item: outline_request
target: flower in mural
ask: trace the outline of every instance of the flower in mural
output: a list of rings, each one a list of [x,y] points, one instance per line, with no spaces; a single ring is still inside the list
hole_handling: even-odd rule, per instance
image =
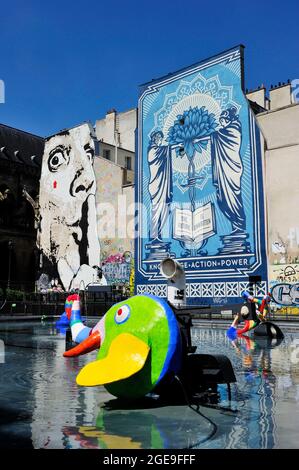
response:
[[[167,140],[170,144],[183,144],[184,151],[189,159],[193,158],[195,151],[200,152],[207,147],[208,141],[204,138],[209,136],[216,129],[217,125],[214,114],[208,112],[203,105],[200,109],[197,106],[185,111],[182,115],[178,115],[176,120],[173,125],[169,128]],[[182,154],[181,149],[177,147],[176,152],[177,156]]]

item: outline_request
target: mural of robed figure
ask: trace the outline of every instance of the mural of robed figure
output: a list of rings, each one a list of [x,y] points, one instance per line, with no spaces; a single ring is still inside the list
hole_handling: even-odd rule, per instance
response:
[[[241,186],[241,180],[243,172],[243,166],[240,152],[242,140],[242,130],[237,111],[235,107],[231,107],[221,113],[219,120],[221,127],[211,135],[211,149],[212,171],[213,184],[216,188],[217,202],[221,211],[231,222],[234,233],[244,232],[246,229],[246,218],[242,199]]]
[[[92,127],[88,124],[84,124],[59,133],[46,139],[40,185],[40,212],[39,247],[43,255],[43,271],[54,277],[58,275],[65,290],[83,288],[88,284],[97,280],[98,267],[100,263],[100,246],[97,231],[95,194],[97,189],[93,167],[94,151],[94,141],[92,137]]]
[[[162,131],[155,131],[150,136],[150,140],[148,148],[148,161],[150,173],[150,179],[148,187],[151,199],[152,207],[152,213],[150,229],[150,237],[154,242],[162,241],[162,230],[165,224],[169,214],[169,204],[171,203],[173,195],[173,181],[172,170],[171,153],[172,147],[169,145],[162,145],[162,143],[164,136]]]

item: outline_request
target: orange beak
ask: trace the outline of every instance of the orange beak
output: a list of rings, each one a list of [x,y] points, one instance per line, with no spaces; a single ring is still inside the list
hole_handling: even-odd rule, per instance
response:
[[[93,333],[87,338],[79,344],[73,348],[69,350],[64,352],[63,356],[66,357],[76,357],[90,352],[94,350],[99,348],[101,344],[101,339],[99,331],[96,331]]]

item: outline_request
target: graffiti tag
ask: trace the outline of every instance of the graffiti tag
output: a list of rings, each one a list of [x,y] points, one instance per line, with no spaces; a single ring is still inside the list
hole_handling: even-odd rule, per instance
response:
[[[291,83],[292,90],[293,102],[295,103],[299,102],[299,79],[293,79]]]
[[[125,253],[120,253],[112,254],[105,259],[102,264],[102,269],[108,284],[119,283],[130,283],[130,278],[133,261],[132,253],[129,251],[123,252]]]
[[[130,276],[131,268],[130,264],[124,263],[108,263],[104,265],[103,265],[102,269],[106,279],[109,284],[114,283],[124,283],[129,282]]]
[[[277,284],[272,288],[271,292],[272,298],[274,302],[280,305],[287,306],[299,306],[299,283],[294,284],[280,283],[282,284]]]

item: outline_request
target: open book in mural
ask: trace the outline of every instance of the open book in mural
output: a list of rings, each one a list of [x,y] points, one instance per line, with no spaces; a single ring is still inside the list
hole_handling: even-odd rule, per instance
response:
[[[173,237],[178,240],[182,241],[187,246],[202,246],[202,245],[206,239],[215,234],[215,226],[214,207],[210,202],[202,206],[199,207],[193,211],[189,209],[183,209],[176,207],[174,211]]]

